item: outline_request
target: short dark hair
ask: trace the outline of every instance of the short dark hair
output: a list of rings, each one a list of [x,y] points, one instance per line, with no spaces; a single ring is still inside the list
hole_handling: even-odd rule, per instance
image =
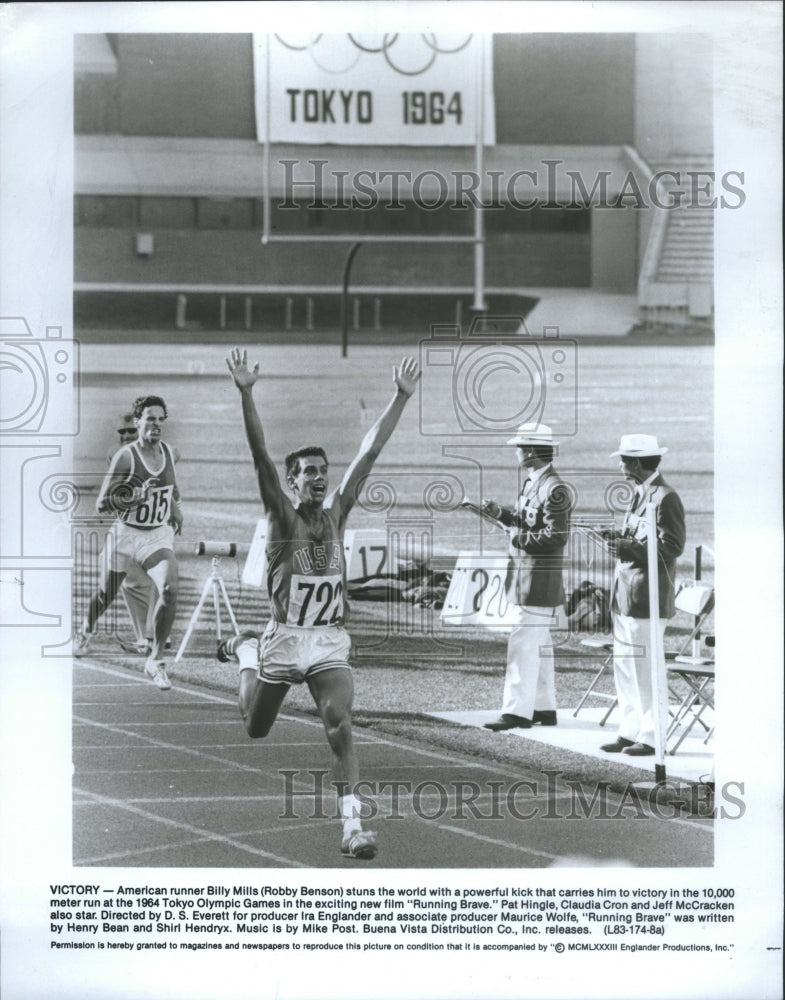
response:
[[[323,448],[319,446],[307,446],[298,449],[288,454],[285,459],[286,476],[297,475],[299,471],[299,460],[306,457],[315,456],[321,457],[326,464],[328,462],[326,454]]]
[[[659,467],[662,456],[657,455],[653,456],[637,456],[621,455],[622,460],[633,459],[639,461],[642,468],[648,471],[654,471]]]
[[[134,418],[139,419],[146,408],[152,406],[158,406],[163,409],[165,418],[168,416],[166,404],[160,396],[153,395],[139,397],[134,401],[133,408],[133,412]]]

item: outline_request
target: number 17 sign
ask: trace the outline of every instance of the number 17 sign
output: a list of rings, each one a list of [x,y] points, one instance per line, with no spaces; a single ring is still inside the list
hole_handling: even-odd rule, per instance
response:
[[[345,532],[344,549],[347,580],[353,581],[397,573],[398,561],[395,553],[389,551],[387,532],[380,529],[350,529]]]

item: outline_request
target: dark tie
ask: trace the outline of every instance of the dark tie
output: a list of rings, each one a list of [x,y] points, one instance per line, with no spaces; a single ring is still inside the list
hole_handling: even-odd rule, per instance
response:
[[[627,530],[629,523],[631,517],[635,512],[641,499],[641,495],[637,487],[636,487],[631,497],[626,511],[624,516],[622,528],[623,532]]]

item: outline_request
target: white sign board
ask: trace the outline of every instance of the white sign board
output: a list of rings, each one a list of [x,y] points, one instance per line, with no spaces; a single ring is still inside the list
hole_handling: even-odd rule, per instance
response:
[[[467,625],[509,629],[516,622],[516,608],[509,602],[505,586],[507,574],[508,560],[504,555],[484,555],[474,552],[461,552],[457,560],[441,615],[441,620],[444,625],[463,626]]]
[[[474,146],[477,134],[479,90],[484,92],[483,133],[486,146],[495,143],[491,45],[489,36],[437,33],[318,34],[254,34],[254,67],[257,134],[259,141],[314,144],[438,146]]]
[[[344,541],[344,551],[347,575],[347,581],[354,581],[364,578],[391,574],[397,572],[398,562],[396,555],[390,552],[386,530],[377,529],[350,529],[345,532]]]
[[[244,585],[260,588],[265,584],[266,568],[266,549],[267,523],[266,518],[258,519],[241,578]]]

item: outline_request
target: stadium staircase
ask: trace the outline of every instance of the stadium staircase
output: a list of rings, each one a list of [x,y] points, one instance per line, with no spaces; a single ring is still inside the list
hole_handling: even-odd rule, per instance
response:
[[[647,324],[665,324],[682,325],[693,322],[710,323],[713,317],[714,233],[714,212],[711,208],[683,204],[673,209],[655,211],[639,279],[638,298],[641,317]],[[711,161],[704,158],[685,158],[656,165],[657,170],[669,170],[681,175],[681,185],[672,178],[661,178],[658,187],[661,204],[669,205],[677,190],[685,191],[682,202],[689,201],[689,178],[684,175],[686,171],[712,171]],[[701,195],[701,201],[707,200],[707,195]]]

